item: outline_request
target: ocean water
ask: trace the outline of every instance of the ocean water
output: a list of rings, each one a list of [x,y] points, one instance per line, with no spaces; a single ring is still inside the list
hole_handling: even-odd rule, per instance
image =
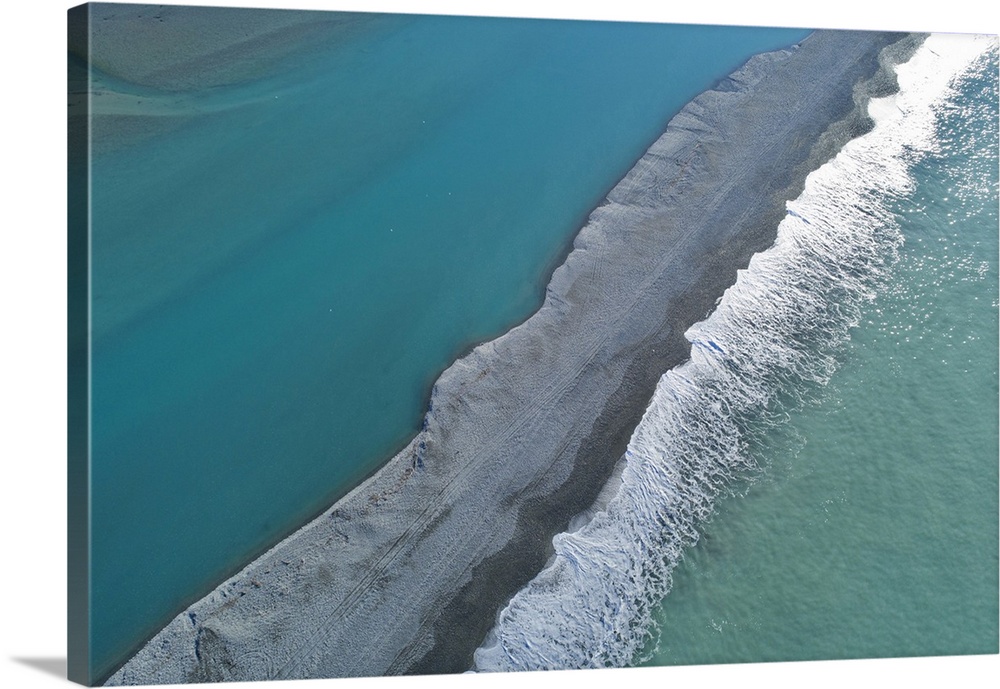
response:
[[[997,652],[998,341],[997,332],[997,42],[935,36],[899,72],[901,93],[872,105],[875,130],[852,143],[808,179],[804,193],[789,205],[774,247],[754,257],[711,315],[688,331],[692,360],[664,374],[600,511],[578,530],[555,537],[552,563],[508,603],[475,660],[481,671]]]
[[[765,474],[740,497],[723,501],[699,541],[676,570],[672,590],[654,616],[660,634],[642,661],[652,665],[781,660],[993,653],[998,652],[998,373],[998,348],[997,63],[995,50],[938,110],[935,151],[914,165],[914,190],[891,203],[902,237],[899,255],[842,352],[828,388],[765,439],[758,452]]]
[[[786,46],[807,35],[804,31],[423,17],[373,17],[347,41],[311,49],[271,77],[182,95],[133,88],[137,103],[176,123],[168,133],[101,150],[92,163],[92,661],[96,675],[105,674],[185,606],[358,483],[416,432],[435,375],[472,343],[500,334],[539,306],[545,282],[589,212],[660,133],[673,113],[755,52]],[[97,75],[107,86],[122,86],[106,75]]]

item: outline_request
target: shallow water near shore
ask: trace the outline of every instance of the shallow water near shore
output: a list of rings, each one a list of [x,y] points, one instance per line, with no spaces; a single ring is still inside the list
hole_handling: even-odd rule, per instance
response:
[[[840,358],[840,369],[812,404],[792,414],[787,424],[771,430],[756,454],[765,468],[761,478],[738,496],[722,501],[699,541],[674,573],[673,588],[655,615],[658,635],[636,661],[651,665],[997,653],[998,430],[997,425],[997,69],[995,53],[942,110],[936,131],[942,148],[915,167],[915,191],[894,204],[904,241],[880,295],[867,309]]]
[[[98,675],[109,670],[143,639],[238,566],[341,495],[396,450],[418,429],[429,384],[468,345],[503,332],[537,308],[547,276],[586,217],[683,104],[757,52],[782,47],[806,36],[802,31],[555,22],[382,17],[368,39],[304,56],[299,70],[191,98],[187,121],[171,133],[99,156],[93,161],[93,659]]]

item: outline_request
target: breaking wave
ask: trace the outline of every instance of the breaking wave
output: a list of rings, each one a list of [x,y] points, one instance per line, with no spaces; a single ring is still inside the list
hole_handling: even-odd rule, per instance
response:
[[[875,129],[845,145],[835,158],[811,174],[799,199],[789,202],[772,248],[753,257],[707,319],[691,327],[685,335],[692,345],[690,360],[662,376],[652,399],[627,448],[619,474],[583,526],[553,538],[555,553],[549,565],[499,612],[496,625],[475,655],[475,669],[495,671],[624,666],[631,663],[653,633],[651,615],[671,587],[671,572],[685,549],[698,540],[698,526],[711,515],[716,497],[733,489],[737,479],[758,471],[750,445],[813,388],[826,384],[837,365],[836,354],[883,283],[902,238],[891,205],[912,190],[911,168],[918,159],[935,150],[937,113],[952,91],[953,81],[996,45],[990,37],[932,35],[907,63],[897,67],[899,93],[869,103]]]

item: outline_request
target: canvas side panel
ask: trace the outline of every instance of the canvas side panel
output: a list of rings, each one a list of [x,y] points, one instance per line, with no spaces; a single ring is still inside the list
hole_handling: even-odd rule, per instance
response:
[[[90,552],[89,361],[90,357],[89,324],[89,136],[90,110],[87,66],[90,42],[90,16],[88,4],[68,9],[67,21],[68,171],[67,295],[68,315],[67,369],[68,553],[68,605],[67,672],[69,680],[89,686],[93,683],[90,655]]]

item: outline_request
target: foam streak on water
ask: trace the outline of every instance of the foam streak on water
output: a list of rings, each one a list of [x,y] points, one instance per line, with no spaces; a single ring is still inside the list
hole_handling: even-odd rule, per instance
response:
[[[555,556],[549,565],[499,613],[496,626],[475,656],[476,670],[522,670],[628,665],[651,634],[651,613],[670,589],[671,573],[686,548],[698,539],[698,525],[711,516],[715,499],[757,468],[748,449],[755,436],[783,418],[782,409],[829,379],[836,366],[836,353],[883,282],[901,238],[889,201],[912,191],[911,167],[922,156],[936,149],[935,117],[954,80],[996,44],[992,38],[933,35],[905,65],[898,66],[899,94],[871,102],[869,110],[877,125],[870,133],[847,144],[837,157],[809,176],[801,197],[790,203],[772,248],[755,256],[709,317],[685,333],[692,346],[690,361],[662,376],[650,404],[627,448],[619,483],[607,503],[580,529],[554,537]]]

